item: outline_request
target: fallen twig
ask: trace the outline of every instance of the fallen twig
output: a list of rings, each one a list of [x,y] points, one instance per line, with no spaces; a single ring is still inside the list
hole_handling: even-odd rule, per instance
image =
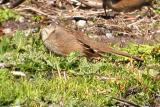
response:
[[[93,8],[102,9],[102,1],[101,3],[92,1],[93,0],[77,0],[80,2],[85,5]]]
[[[27,6],[28,7],[24,7],[16,9],[16,11],[23,11],[27,10],[35,12],[38,14],[46,16],[51,19],[57,19],[57,17],[52,15],[50,15],[36,8]]]
[[[129,106],[136,107],[143,107],[141,106],[127,100],[113,97],[108,95],[105,96],[109,97],[110,97],[110,98],[122,103],[123,103]]]

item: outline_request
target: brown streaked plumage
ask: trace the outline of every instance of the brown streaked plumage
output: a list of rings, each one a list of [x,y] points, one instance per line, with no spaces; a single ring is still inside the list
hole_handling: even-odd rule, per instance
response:
[[[151,5],[151,4],[153,0],[102,0],[103,4],[103,7],[106,15],[106,7],[107,7],[114,10],[114,11],[123,12],[133,11],[133,10],[141,8],[143,6],[147,5]]]

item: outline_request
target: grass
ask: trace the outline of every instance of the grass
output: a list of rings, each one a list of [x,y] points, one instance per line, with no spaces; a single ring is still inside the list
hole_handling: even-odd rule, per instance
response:
[[[143,45],[129,44],[129,47],[122,49],[133,54],[139,54],[146,60],[142,63],[135,62],[129,59],[130,63],[123,63],[121,62],[127,60],[126,58],[109,54],[107,54],[99,61],[94,60],[89,62],[85,57],[78,58],[78,53],[72,53],[66,57],[57,56],[47,51],[44,46],[38,34],[33,34],[27,37],[21,31],[17,31],[12,38],[5,37],[1,38],[0,43],[0,62],[10,65],[10,67],[0,67],[0,106],[13,106],[17,105],[30,106],[47,106],[52,104],[54,106],[63,106],[67,107],[78,106],[89,106],[93,107],[102,106],[112,106],[117,104],[117,101],[110,97],[120,98],[124,98],[129,101],[135,103],[139,105],[148,105],[152,102],[154,98],[154,94],[160,94],[160,81],[155,80],[154,76],[156,76],[160,71],[159,67],[160,57],[160,44],[153,45],[151,46],[147,45]],[[12,74],[11,71],[19,71],[23,72],[28,76],[24,77],[18,77]],[[133,89],[135,91],[130,91]]]
[[[9,9],[5,8],[0,8],[0,15],[1,15],[0,19],[0,23],[1,23],[10,19],[10,20],[13,19],[13,20],[18,18],[19,16],[20,15],[16,14],[17,13]]]

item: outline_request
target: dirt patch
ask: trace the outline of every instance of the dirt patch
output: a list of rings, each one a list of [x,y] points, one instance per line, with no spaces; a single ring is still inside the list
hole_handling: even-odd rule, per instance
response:
[[[50,23],[58,23],[64,26],[68,29],[73,29],[81,31],[88,35],[92,38],[105,42],[113,44],[117,44],[123,47],[124,46],[130,42],[135,42],[139,44],[148,44],[159,43],[160,41],[160,14],[154,10],[154,16],[150,17],[149,18],[146,14],[147,9],[142,9],[141,11],[137,10],[133,12],[129,13],[127,13],[129,17],[125,17],[127,15],[119,14],[113,17],[108,17],[104,15],[104,13],[103,9],[87,8],[87,6],[83,5],[78,5],[79,2],[77,0],[77,5],[75,2],[63,1],[58,1],[50,2],[46,0],[42,0],[40,1],[26,1],[26,2],[15,9],[17,11],[24,17],[24,21],[22,23],[18,21],[11,21],[11,20],[3,23],[2,25],[4,28],[8,28],[8,27],[14,30],[19,29],[26,29],[38,26],[40,27]],[[41,19],[37,22],[34,21],[36,20],[32,20],[33,17],[37,17],[37,14],[40,18]],[[159,7],[160,5],[159,1],[153,6],[155,7]],[[83,21],[86,23],[82,25],[78,25],[78,23],[83,24],[78,21]],[[109,12],[112,13],[114,12]]]

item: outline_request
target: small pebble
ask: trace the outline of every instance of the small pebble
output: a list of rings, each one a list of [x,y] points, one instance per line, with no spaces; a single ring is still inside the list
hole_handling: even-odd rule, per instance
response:
[[[110,33],[106,33],[106,35],[105,36],[110,39],[114,38],[112,34]]]
[[[76,5],[77,6],[81,5],[81,3],[79,1],[75,0],[71,0],[71,3]]]
[[[15,76],[26,77],[26,74],[22,72],[18,71],[12,71],[11,73]]]
[[[76,23],[78,27],[82,28],[86,25],[86,21],[84,20],[78,20],[80,21],[76,21],[78,22]]]
[[[21,23],[25,22],[25,18],[22,16],[17,20]]]
[[[4,28],[3,31],[5,34],[8,34],[12,32],[12,29],[10,28]]]

